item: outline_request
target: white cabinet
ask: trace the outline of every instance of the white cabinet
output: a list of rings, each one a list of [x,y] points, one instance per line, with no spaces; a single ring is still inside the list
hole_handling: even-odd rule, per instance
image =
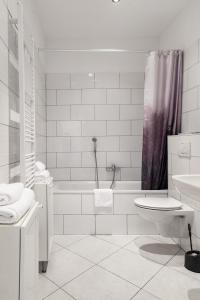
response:
[[[38,204],[36,203],[32,209],[17,223],[13,225],[0,225],[0,299],[5,300],[38,300],[38,251]]]
[[[41,207],[39,214],[39,254],[40,272],[46,272],[47,266],[50,256],[52,246],[53,242],[54,230],[53,223],[54,225],[53,216],[54,218],[53,207],[53,183],[52,181],[48,184],[35,184],[34,188],[36,200],[40,203]]]

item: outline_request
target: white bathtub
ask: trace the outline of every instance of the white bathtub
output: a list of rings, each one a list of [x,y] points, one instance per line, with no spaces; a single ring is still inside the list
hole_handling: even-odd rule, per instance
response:
[[[86,182],[82,181],[71,181],[64,184],[56,184],[54,188],[55,232],[57,234],[158,234],[154,224],[148,222],[140,218],[134,205],[134,199],[140,197],[150,197],[154,196],[165,197],[167,196],[167,190],[157,191],[153,191],[141,190],[141,183],[138,181],[117,181],[113,190],[114,195],[113,198],[113,213],[96,213],[94,205],[94,193],[93,191],[96,187],[96,183],[91,181]],[[106,188],[110,187],[111,182],[105,181],[100,181],[100,188]]]
[[[67,192],[74,193],[80,192],[91,193],[89,192],[93,193],[93,191],[96,187],[96,183],[93,181],[69,181],[65,183],[57,183],[54,185],[54,189],[55,193],[69,193]],[[142,193],[146,192],[156,194],[166,194],[167,190],[157,191],[145,191],[141,190],[141,182],[139,181],[116,181],[114,186],[113,188],[113,192],[116,193],[122,192],[125,193],[134,193],[132,192]],[[102,188],[110,188],[112,182],[108,181],[100,181],[99,183],[99,187]]]
[[[90,191],[92,192],[96,187],[96,182],[92,181],[68,181],[68,182],[60,184],[56,184],[55,187],[56,192],[60,192],[67,191],[73,192],[80,191],[86,192]],[[113,191],[120,190],[126,191],[126,190],[130,191],[131,190],[140,190],[141,188],[141,182],[139,181],[117,181],[114,186],[113,189]],[[100,181],[99,183],[99,187],[102,188],[109,188],[111,184],[111,182],[109,181]]]

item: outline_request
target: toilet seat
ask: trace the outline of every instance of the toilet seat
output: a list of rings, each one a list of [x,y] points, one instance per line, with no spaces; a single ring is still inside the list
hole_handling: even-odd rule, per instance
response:
[[[152,210],[169,211],[177,210],[181,209],[182,205],[183,204],[179,201],[171,197],[167,198],[151,197],[147,198],[138,198],[134,201],[136,206],[143,208]]]

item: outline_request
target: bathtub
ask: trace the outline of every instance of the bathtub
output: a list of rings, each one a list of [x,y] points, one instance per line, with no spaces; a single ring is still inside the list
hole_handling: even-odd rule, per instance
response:
[[[94,205],[94,194],[93,190],[97,187],[95,181],[71,181],[64,183],[56,183],[54,187],[54,210],[55,230],[55,234],[114,234],[118,235],[123,234],[158,234],[157,230],[154,224],[142,219],[137,213],[134,203],[134,199],[140,197],[167,197],[167,190],[152,191],[146,190],[141,190],[141,182],[137,181],[116,181],[113,191],[113,209],[112,213],[101,212],[97,214]],[[111,183],[108,181],[100,181],[100,188],[109,188]]]

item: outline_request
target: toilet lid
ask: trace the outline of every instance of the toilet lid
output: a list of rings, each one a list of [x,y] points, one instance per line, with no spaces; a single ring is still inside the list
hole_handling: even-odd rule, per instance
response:
[[[148,197],[150,198],[139,198],[135,199],[135,205],[143,208],[155,210],[168,210],[166,211],[181,209],[182,205],[183,204],[179,201],[175,199],[170,197],[168,198]]]

